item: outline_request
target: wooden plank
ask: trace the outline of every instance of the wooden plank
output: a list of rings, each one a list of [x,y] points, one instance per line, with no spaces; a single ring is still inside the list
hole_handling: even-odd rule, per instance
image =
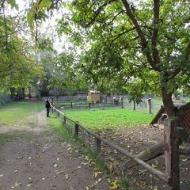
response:
[[[189,134],[190,132],[190,114],[188,114],[184,116],[183,121],[186,129]]]
[[[165,149],[166,145],[166,144],[163,140],[163,142],[158,143],[149,148],[146,149],[141,152],[137,155],[135,156],[138,158],[144,161],[148,161],[159,156],[164,154]],[[123,164],[123,166],[129,169],[134,166],[138,164],[131,160]]]
[[[150,165],[138,158],[137,158],[133,155],[127,151],[116,145],[115,145],[107,140],[96,134],[87,129],[83,126],[80,123],[79,125],[82,129],[87,131],[93,136],[97,138],[105,144],[110,147],[118,151],[128,157],[132,160],[145,168],[160,179],[161,179],[166,182],[170,181],[169,180],[169,176],[162,172],[156,169],[151,167]]]
[[[179,116],[183,116],[189,114],[190,114],[190,102],[186,104],[179,107],[178,110],[178,114]]]
[[[170,177],[166,174],[156,169],[151,167],[150,165],[138,158],[133,155],[129,152],[116,145],[115,145],[107,140],[103,138],[95,133],[87,129],[82,125],[79,123],[78,122],[79,127],[83,129],[85,131],[90,134],[94,137],[98,139],[106,145],[118,151],[124,155],[128,157],[135,162],[143,167],[149,171],[154,175],[158,177],[160,179],[168,183],[170,179]],[[58,111],[64,115],[64,119],[66,123],[66,119],[68,119],[73,122],[75,123],[77,122],[73,120],[68,117],[63,113],[58,110]]]

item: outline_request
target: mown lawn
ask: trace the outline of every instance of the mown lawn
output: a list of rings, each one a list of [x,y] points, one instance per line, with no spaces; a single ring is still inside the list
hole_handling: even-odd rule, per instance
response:
[[[103,110],[64,110],[63,113],[64,113],[69,117],[76,121],[77,121],[83,125],[88,128],[101,129],[115,128],[122,127],[131,127],[149,124],[151,120],[152,120],[154,116],[153,114],[141,113],[143,112],[129,110],[123,109],[107,109]]]
[[[1,107],[0,112],[0,123],[6,125],[12,125],[16,122],[20,120],[24,120],[24,118],[35,112],[39,111],[43,109],[45,109],[44,104],[43,102],[34,102],[24,101],[21,101],[17,102],[12,102],[8,104],[4,105],[6,106]]]

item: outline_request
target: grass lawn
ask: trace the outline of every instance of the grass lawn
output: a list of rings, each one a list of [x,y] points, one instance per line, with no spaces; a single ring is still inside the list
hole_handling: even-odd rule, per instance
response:
[[[18,123],[25,122],[27,123],[25,124],[31,124],[31,121],[27,120],[26,117],[38,112],[45,108],[44,107],[44,103],[42,102],[37,102],[23,101],[20,101],[16,102],[12,102],[1,107],[0,110],[0,126],[3,125],[4,125],[7,127],[11,127]],[[7,142],[14,140],[16,136],[20,136],[18,137],[26,139],[31,139],[32,137],[28,134],[24,132],[20,131],[20,132],[17,131],[15,135],[15,131],[9,131],[5,133],[0,133],[0,145],[2,145]]]
[[[4,105],[6,106],[1,107],[0,112],[0,123],[6,125],[12,125],[16,122],[20,120],[22,120],[27,116],[28,116],[33,113],[39,111],[43,109],[45,109],[44,104],[43,102],[34,102],[24,101],[20,101],[18,102],[12,102],[8,104]]]
[[[83,125],[88,128],[99,129],[103,129],[125,127],[132,127],[136,126],[149,124],[152,119],[153,119],[154,115],[153,114],[141,113],[143,112],[129,110],[123,109],[108,109],[106,110],[64,110],[63,113],[64,113],[69,117],[76,121],[77,121]]]

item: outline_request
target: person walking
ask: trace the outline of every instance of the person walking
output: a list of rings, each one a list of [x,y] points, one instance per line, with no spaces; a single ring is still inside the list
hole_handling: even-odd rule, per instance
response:
[[[45,105],[47,113],[47,117],[51,117],[49,115],[51,107],[51,105],[48,99],[48,97],[46,101],[45,100]]]

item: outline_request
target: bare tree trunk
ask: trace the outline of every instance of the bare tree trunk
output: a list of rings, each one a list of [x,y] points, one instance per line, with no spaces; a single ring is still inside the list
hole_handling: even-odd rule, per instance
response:
[[[165,154],[166,174],[170,177],[169,184],[172,188],[172,190],[180,190],[180,183],[179,164],[179,140],[176,133],[177,133],[176,128],[177,127],[176,123],[175,108],[173,104],[172,97],[172,93],[170,92],[167,91],[169,90],[165,87],[161,87],[163,102],[164,103],[164,107],[168,116],[168,118],[166,121],[164,128],[164,141],[167,145],[165,153]]]
[[[172,92],[168,92],[168,89],[166,87],[162,87],[161,90],[162,95],[162,99],[164,106],[165,109],[168,116],[169,117],[173,117],[175,116],[175,112],[174,105],[172,99]]]
[[[170,176],[169,184],[172,188],[172,190],[180,190],[180,185],[179,166],[179,139],[177,138],[176,131],[176,127],[177,127],[176,123],[176,119],[169,118],[167,121],[167,123],[165,126],[165,134],[164,139],[167,144],[167,147],[165,153],[166,175]]]

